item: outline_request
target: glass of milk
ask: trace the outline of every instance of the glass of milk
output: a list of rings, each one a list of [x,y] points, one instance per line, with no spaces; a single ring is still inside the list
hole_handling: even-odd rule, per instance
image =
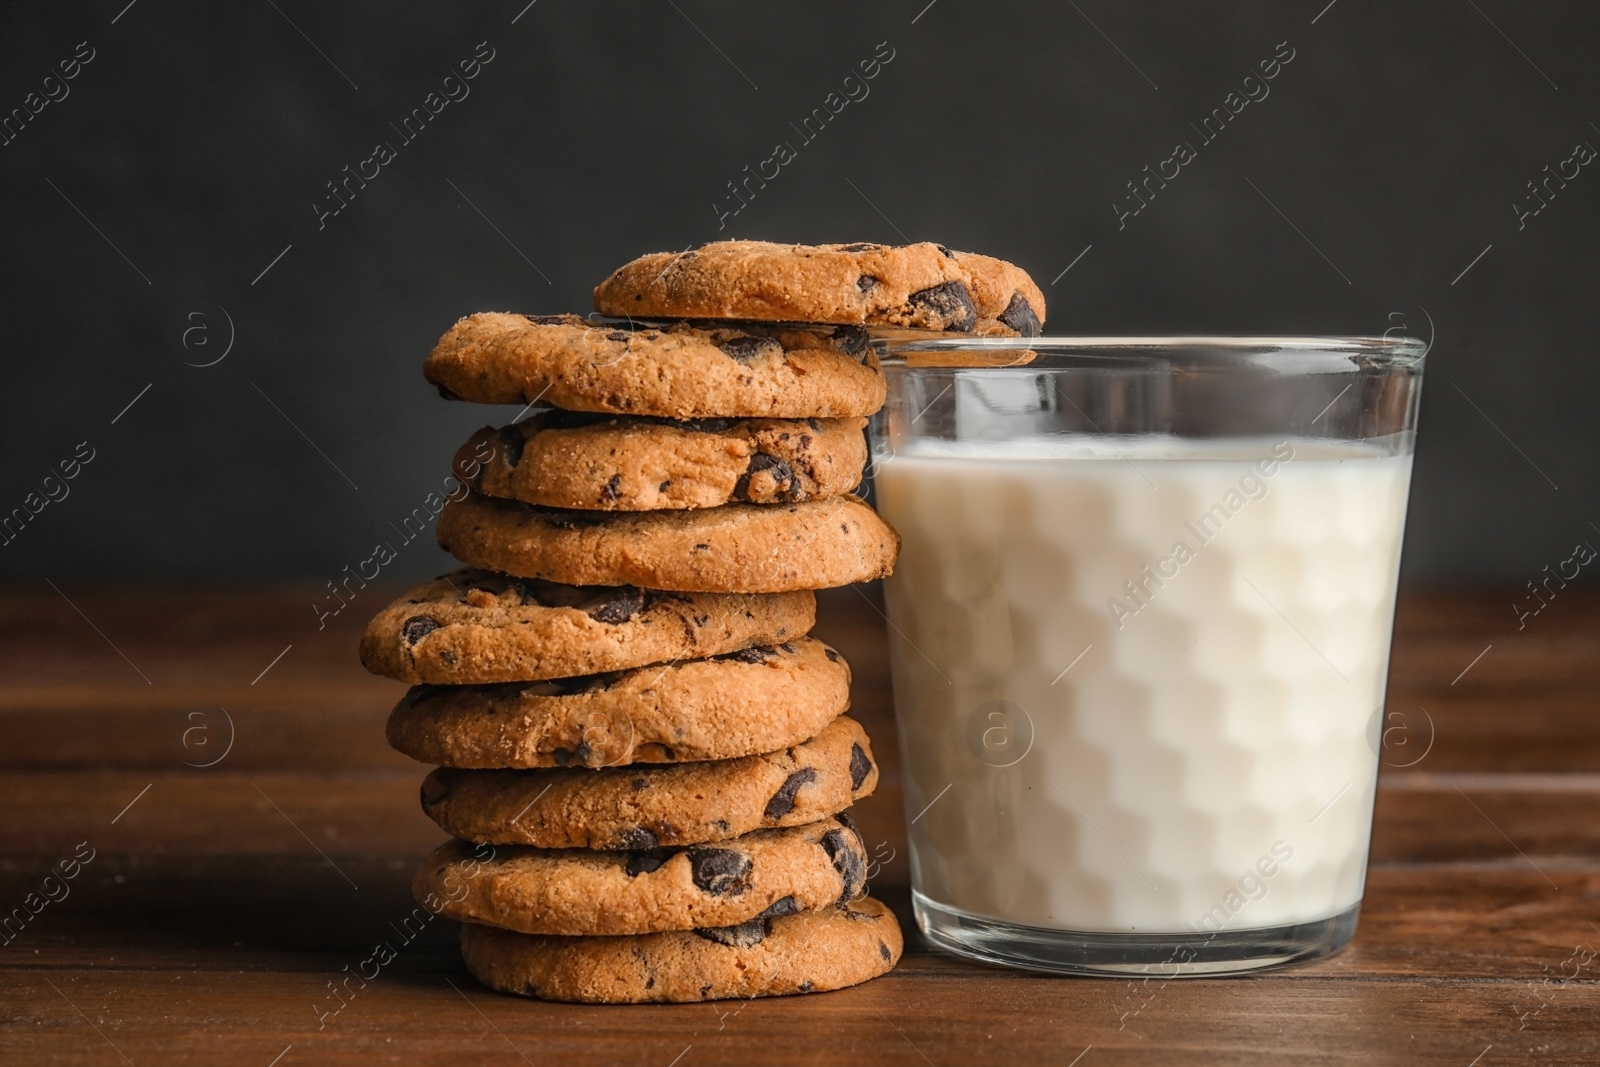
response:
[[[1306,960],[1338,951],[1355,933],[1368,855],[1394,605],[1425,346],[1412,338],[1115,338],[945,339],[889,343],[884,350],[890,397],[871,427],[876,504],[905,542],[886,594],[916,917],[935,946],[992,963],[1076,973],[1224,974]]]

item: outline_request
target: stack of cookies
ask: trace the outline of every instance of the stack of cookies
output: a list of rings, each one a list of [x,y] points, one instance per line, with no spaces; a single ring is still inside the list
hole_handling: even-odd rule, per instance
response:
[[[461,946],[469,970],[489,987],[548,999],[597,1002],[686,1001],[833,990],[892,969],[903,945],[893,913],[864,895],[867,851],[844,809],[873,790],[879,775],[863,728],[848,716],[850,669],[838,652],[811,636],[816,589],[881,578],[893,568],[899,537],[851,491],[863,477],[865,419],[882,405],[886,386],[864,326],[1034,335],[1044,314],[1043,298],[1017,267],[928,245],[792,246],[731,242],[629,262],[595,290],[595,307],[610,319],[482,313],[459,321],[428,355],[424,374],[449,400],[526,405],[527,419],[477,432],[457,453],[454,469],[470,492],[448,503],[439,519],[438,543],[468,566],[405,594],[370,623],[361,658],[373,672],[414,684],[391,715],[387,737],[399,751],[437,766],[422,785],[423,810],[455,838],[426,859],[413,885],[420,903],[464,923]]]

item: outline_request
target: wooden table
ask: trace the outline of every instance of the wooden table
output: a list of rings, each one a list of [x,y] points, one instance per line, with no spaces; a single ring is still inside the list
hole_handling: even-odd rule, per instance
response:
[[[1243,980],[1065,979],[986,968],[928,952],[910,927],[902,813],[881,619],[856,589],[825,595],[819,629],[856,667],[856,712],[873,736],[885,772],[877,794],[856,809],[870,847],[895,850],[873,886],[908,927],[908,954],[893,975],[858,988],[808,997],[675,1006],[587,1007],[539,1003],[488,992],[463,972],[447,920],[437,920],[334,1016],[329,983],[357,966],[411,909],[407,885],[419,857],[442,837],[416,803],[422,768],[386,748],[381,725],[401,686],[366,676],[353,652],[361,623],[385,598],[373,589],[319,632],[309,589],[125,593],[42,586],[0,596],[0,909],[23,908],[29,919],[0,949],[0,1063],[9,1064],[520,1064],[624,1063],[658,1067],[791,1062],[1150,1064],[1591,1064],[1600,1062],[1600,719],[1600,600],[1567,591],[1518,633],[1508,592],[1407,592],[1399,613],[1388,707],[1408,717],[1384,757],[1390,764],[1381,781],[1365,908],[1354,946],[1326,961]],[[47,872],[65,860],[77,876],[39,897]]]

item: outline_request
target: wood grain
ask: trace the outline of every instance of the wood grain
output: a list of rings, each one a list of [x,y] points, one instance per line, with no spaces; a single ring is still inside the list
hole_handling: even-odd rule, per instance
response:
[[[317,629],[310,590],[108,591],[46,588],[0,594],[0,912],[21,905],[51,867],[87,841],[96,858],[0,950],[0,1063],[197,1064],[421,1063],[836,1064],[1344,1064],[1574,1064],[1600,1061],[1600,859],[1600,599],[1570,591],[1518,631],[1509,592],[1407,591],[1399,608],[1388,708],[1405,716],[1384,753],[1367,893],[1356,943],[1332,960],[1245,979],[1065,979],[980,967],[930,952],[911,929],[899,770],[879,602],[871,589],[823,595],[818,632],[844,652],[855,670],[854,712],[873,736],[883,782],[855,812],[870,845],[894,851],[873,885],[908,926],[908,956],[892,975],[854,990],[784,1000],[621,1008],[552,1005],[493,994],[462,971],[447,921],[434,920],[340,1010],[330,987],[413,912],[407,887],[417,859],[442,837],[416,804],[423,768],[384,746],[382,722],[404,687],[367,676],[355,661],[355,635],[383,590]]]

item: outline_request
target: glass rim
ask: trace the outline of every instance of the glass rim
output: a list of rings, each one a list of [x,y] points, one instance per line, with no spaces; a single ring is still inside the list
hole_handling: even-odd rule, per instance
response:
[[[1231,335],[1056,335],[1029,337],[980,337],[943,334],[929,337],[881,336],[873,339],[884,362],[899,363],[907,354],[975,352],[990,356],[1011,351],[1130,360],[1161,357],[1165,353],[1197,355],[1239,355],[1270,366],[1272,355],[1281,353],[1287,360],[1309,354],[1361,356],[1379,363],[1403,367],[1421,364],[1432,344],[1411,336]],[[941,370],[964,369],[957,365],[905,367],[910,370]],[[971,369],[996,369],[993,363],[979,363]]]

